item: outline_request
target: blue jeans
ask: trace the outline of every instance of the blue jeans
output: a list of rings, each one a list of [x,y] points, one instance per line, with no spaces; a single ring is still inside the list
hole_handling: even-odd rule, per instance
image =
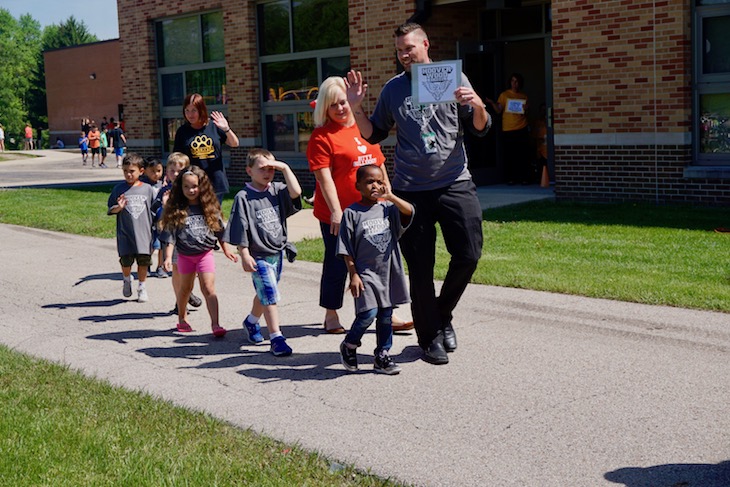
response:
[[[347,334],[344,341],[353,345],[360,346],[362,337],[377,316],[376,327],[376,344],[375,355],[377,355],[382,351],[389,351],[392,345],[392,320],[393,308],[373,308],[357,314],[349,332]]]

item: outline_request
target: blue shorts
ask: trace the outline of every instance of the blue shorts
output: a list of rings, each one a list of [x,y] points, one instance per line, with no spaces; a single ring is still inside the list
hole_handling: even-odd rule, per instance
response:
[[[124,154],[124,147],[115,147],[114,150],[116,156],[123,156]]]
[[[280,299],[280,294],[278,288],[278,283],[280,279],[282,267],[282,262],[281,253],[277,255],[255,258],[257,268],[252,274],[252,278],[256,294],[262,305],[266,306],[276,304]]]

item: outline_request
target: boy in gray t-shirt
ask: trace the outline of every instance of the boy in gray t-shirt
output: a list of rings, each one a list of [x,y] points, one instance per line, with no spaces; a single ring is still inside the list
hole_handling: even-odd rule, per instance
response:
[[[357,169],[356,186],[362,197],[361,201],[349,206],[343,213],[338,240],[337,254],[345,258],[350,278],[349,288],[355,299],[356,319],[340,347],[342,364],[350,372],[358,369],[356,348],[361,345],[361,338],[377,316],[376,337],[377,345],[375,350],[374,371],[391,375],[398,374],[401,368],[388,356],[392,343],[392,314],[395,306],[410,302],[398,242],[415,212],[412,205],[393,194],[385,183],[382,168],[368,164]]]
[[[138,302],[145,302],[149,299],[145,285],[148,269],[151,263],[152,243],[152,217],[151,206],[155,196],[153,188],[139,180],[143,170],[144,161],[139,155],[131,153],[124,157],[122,168],[125,180],[114,187],[108,201],[108,214],[117,216],[116,228],[117,246],[123,277],[123,297],[130,297],[132,293],[132,284],[133,278],[131,274],[132,266],[136,259],[139,282],[138,291]]]
[[[248,153],[246,171],[252,180],[235,196],[230,218],[222,240],[238,247],[244,271],[251,273],[256,293],[251,312],[242,322],[250,343],[257,344],[264,342],[259,323],[261,315],[265,316],[270,338],[271,353],[276,356],[288,356],[293,352],[279,328],[277,303],[280,299],[278,287],[282,266],[282,253],[287,245],[287,234],[286,219],[301,209],[301,189],[296,176],[286,163],[276,160],[269,151],[262,149],[253,149]],[[285,184],[273,181],[275,169],[283,173]]]

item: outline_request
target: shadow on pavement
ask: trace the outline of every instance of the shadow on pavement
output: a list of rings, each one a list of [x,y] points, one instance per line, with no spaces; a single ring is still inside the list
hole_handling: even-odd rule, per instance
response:
[[[169,317],[173,314],[169,312],[160,312],[152,313],[146,312],[144,313],[130,313],[106,315],[93,315],[81,317],[80,316],[79,321],[89,321],[97,323],[100,323],[112,321],[133,320],[148,320],[163,317]]]
[[[114,341],[121,344],[126,344],[128,340],[138,340],[171,335],[172,329],[168,330],[134,330],[99,334],[87,336],[86,339],[99,340],[107,340]]]
[[[606,480],[629,487],[653,487],[657,486],[678,487],[730,487],[730,461],[724,461],[717,464],[670,464],[653,466],[644,468],[636,467],[630,467],[618,469],[604,474]]]
[[[92,301],[72,303],[60,303],[43,305],[42,308],[45,309],[58,309],[79,308],[83,308],[106,307],[113,306],[128,302],[124,299],[112,299],[114,300],[98,301]]]
[[[86,282],[92,281],[103,280],[118,281],[122,281],[122,272],[115,272],[113,273],[93,274],[80,278],[73,286],[77,286]],[[135,273],[134,275],[136,281],[138,279]]]

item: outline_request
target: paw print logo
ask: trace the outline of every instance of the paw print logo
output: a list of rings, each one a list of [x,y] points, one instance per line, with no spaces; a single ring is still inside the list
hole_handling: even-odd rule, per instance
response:
[[[190,144],[191,151],[193,158],[203,159],[214,158],[214,151],[213,140],[205,134],[200,135],[196,136]]]

